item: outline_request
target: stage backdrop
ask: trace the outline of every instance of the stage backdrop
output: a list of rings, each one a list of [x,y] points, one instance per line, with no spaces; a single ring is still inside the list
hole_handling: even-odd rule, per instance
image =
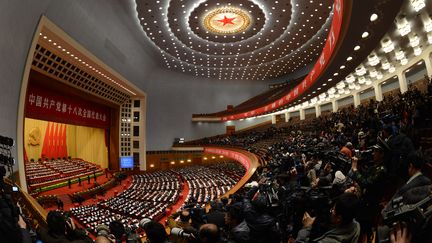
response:
[[[25,118],[25,123],[24,136],[26,156],[29,160],[32,159],[37,160],[43,157],[53,158],[70,156],[73,158],[80,158],[99,165],[103,168],[107,168],[108,164],[108,148],[106,142],[106,138],[105,129],[99,128],[71,125],[27,118]]]

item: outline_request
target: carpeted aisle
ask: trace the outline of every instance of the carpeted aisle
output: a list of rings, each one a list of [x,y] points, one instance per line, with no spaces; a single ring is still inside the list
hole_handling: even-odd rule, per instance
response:
[[[168,216],[179,210],[183,205],[189,193],[190,189],[188,183],[184,181],[183,184],[183,189],[181,193],[182,195],[176,203],[171,208],[169,212],[167,212],[167,215],[160,220],[158,221],[162,224],[165,225],[165,221],[167,220]]]

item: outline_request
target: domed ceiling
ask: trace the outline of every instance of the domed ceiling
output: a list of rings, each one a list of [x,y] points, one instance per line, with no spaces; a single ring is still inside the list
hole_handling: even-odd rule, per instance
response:
[[[202,77],[235,80],[260,80],[271,79],[295,72],[309,64],[314,63],[320,54],[326,39],[331,21],[333,1],[327,0],[260,0],[220,0],[216,1],[204,0],[136,0],[137,10],[139,20],[147,37],[151,40],[161,53],[161,61],[166,68]]]

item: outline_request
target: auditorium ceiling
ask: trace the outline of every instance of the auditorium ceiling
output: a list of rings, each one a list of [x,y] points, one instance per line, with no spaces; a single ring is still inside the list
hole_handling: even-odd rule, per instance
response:
[[[333,13],[332,8],[333,0],[276,0],[272,1],[244,0],[220,0],[216,1],[204,0],[136,0],[137,17],[146,35],[160,52],[160,61],[166,68],[202,77],[235,80],[264,80],[277,78],[299,70],[316,61],[323,48],[331,22]]]

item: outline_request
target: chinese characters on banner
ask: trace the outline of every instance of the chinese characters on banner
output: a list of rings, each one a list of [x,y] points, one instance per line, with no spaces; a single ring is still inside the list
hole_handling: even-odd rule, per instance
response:
[[[109,128],[110,122],[110,108],[100,105],[75,97],[62,95],[57,92],[41,87],[37,87],[34,85],[28,85],[25,109],[25,116],[30,118],[46,120],[69,124],[105,128]]]
[[[235,160],[242,164],[244,168],[248,171],[250,167],[251,162],[249,158],[245,155],[239,152],[223,149],[219,148],[205,147],[204,150],[205,153],[209,153],[213,154],[222,155],[225,157],[227,157]]]
[[[334,13],[332,22],[326,42],[322,52],[318,60],[309,74],[305,77],[303,81],[287,94],[286,94],[281,98],[272,103],[254,110],[243,113],[239,113],[221,117],[222,121],[236,120],[253,116],[265,113],[276,109],[290,103],[295,99],[303,94],[308,88],[312,86],[320,75],[325,69],[332,54],[339,38],[340,30],[342,25],[343,9],[343,0],[335,0],[333,5],[334,7]]]

